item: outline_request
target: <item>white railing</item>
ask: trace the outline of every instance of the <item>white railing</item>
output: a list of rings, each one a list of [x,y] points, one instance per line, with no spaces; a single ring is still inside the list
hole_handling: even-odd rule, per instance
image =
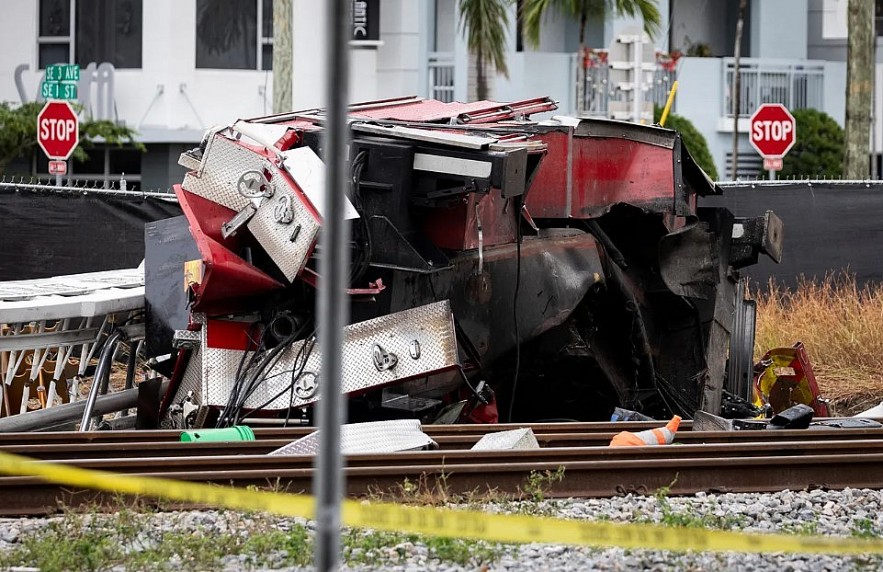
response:
[[[438,100],[444,102],[451,102],[454,100],[455,78],[455,67],[453,54],[448,52],[433,52],[429,54],[427,65],[428,67],[428,94],[429,98]]]
[[[586,62],[581,62],[577,54],[573,54],[572,59],[576,80],[575,94],[576,104],[576,111],[579,115],[597,117],[610,117],[610,101],[624,101],[628,94],[610,82],[610,67],[606,59],[606,50],[595,50]],[[668,69],[658,58],[656,69],[653,74],[652,85],[644,86],[644,100],[659,106],[664,106],[676,74],[673,69]]]
[[[783,103],[789,110],[809,108],[823,109],[824,91],[824,63],[819,61],[781,61],[761,59],[743,58],[740,62],[739,117],[749,117],[762,103]],[[733,58],[724,58],[722,83],[723,102],[722,117],[732,117],[733,113],[732,87],[734,68]]]

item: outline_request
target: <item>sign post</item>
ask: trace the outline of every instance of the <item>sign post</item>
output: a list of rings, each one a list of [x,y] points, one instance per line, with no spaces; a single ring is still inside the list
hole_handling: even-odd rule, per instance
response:
[[[71,106],[67,101],[48,101],[38,115],[37,133],[39,146],[50,160],[50,173],[56,174],[56,185],[61,187],[61,176],[67,172],[66,160],[70,157],[79,142],[79,132],[78,117]]]
[[[762,104],[751,117],[750,122],[749,140],[751,144],[763,158],[763,168],[769,171],[769,180],[775,180],[776,171],[781,170],[783,165],[783,158],[796,142],[796,123],[794,118],[785,106],[781,104]]]

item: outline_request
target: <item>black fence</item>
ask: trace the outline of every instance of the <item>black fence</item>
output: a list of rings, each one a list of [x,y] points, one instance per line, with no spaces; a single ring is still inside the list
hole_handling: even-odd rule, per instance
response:
[[[59,190],[55,188],[1,183],[0,192],[0,280],[26,279],[137,266],[144,257],[144,225],[149,222],[181,215],[181,210],[172,196],[97,190]],[[729,207],[737,216],[759,216],[773,209],[785,222],[785,244],[783,262],[778,265],[766,258],[746,272],[754,281],[764,283],[771,277],[783,285],[794,285],[800,275],[819,277],[844,270],[854,273],[860,283],[883,282],[883,182],[791,182],[757,182],[726,183],[723,196],[703,199],[701,205]]]
[[[744,271],[755,282],[766,283],[771,277],[782,285],[793,286],[801,275],[811,278],[821,278],[828,274],[846,270],[855,274],[859,284],[883,282],[883,181],[854,182],[828,181],[753,181],[742,183],[725,183],[723,196],[703,199],[700,205],[728,207],[736,216],[759,216],[772,209],[784,221],[785,235],[783,261],[777,265],[764,256],[759,264]]]
[[[38,185],[2,183],[0,187],[0,281],[29,279],[138,266],[144,257],[144,225],[148,222],[180,215],[181,211],[172,194],[167,198],[155,195],[102,190],[60,189]]]

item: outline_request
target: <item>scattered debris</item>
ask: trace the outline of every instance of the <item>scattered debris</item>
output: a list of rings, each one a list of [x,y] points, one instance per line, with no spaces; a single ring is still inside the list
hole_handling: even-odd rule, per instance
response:
[[[653,418],[636,411],[626,409],[619,407],[615,407],[610,419],[611,422],[624,421],[653,421]]]
[[[769,414],[777,414],[797,404],[808,405],[817,417],[826,417],[830,415],[827,403],[821,397],[805,346],[799,341],[792,348],[776,348],[768,351],[754,367],[755,405],[769,410]]]
[[[611,447],[630,446],[646,446],[671,444],[673,441],[681,420],[679,416],[675,415],[664,427],[636,432],[624,431],[619,433],[612,438],[610,445]]]
[[[245,441],[251,441],[255,440],[255,436],[252,430],[249,426],[238,425],[232,427],[216,429],[206,429],[183,431],[180,438],[181,442],[222,442]]]
[[[877,418],[883,418],[883,401],[880,404],[870,408],[855,415],[854,417]]]
[[[506,431],[486,434],[480,438],[478,442],[470,449],[474,450],[508,450],[539,449],[540,446],[531,428],[523,428]]]
[[[785,410],[778,413],[771,418],[768,425],[768,429],[804,429],[808,428],[813,418],[813,408],[804,404],[798,404],[792,406]]]
[[[438,444],[422,431],[419,419],[402,419],[341,425],[340,441],[341,450],[344,455],[365,454],[373,454],[438,448]],[[319,449],[318,430],[269,453],[271,455],[315,455]]]

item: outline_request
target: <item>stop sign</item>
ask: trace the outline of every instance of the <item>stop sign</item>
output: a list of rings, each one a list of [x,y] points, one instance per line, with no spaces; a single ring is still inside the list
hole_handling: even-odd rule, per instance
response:
[[[778,104],[762,104],[751,117],[749,137],[751,145],[766,159],[778,159],[784,157],[795,143],[796,137],[796,124],[794,118],[784,105]]]
[[[73,152],[79,142],[78,127],[78,118],[68,101],[48,101],[38,115],[38,143],[48,157],[55,160],[66,160]]]

